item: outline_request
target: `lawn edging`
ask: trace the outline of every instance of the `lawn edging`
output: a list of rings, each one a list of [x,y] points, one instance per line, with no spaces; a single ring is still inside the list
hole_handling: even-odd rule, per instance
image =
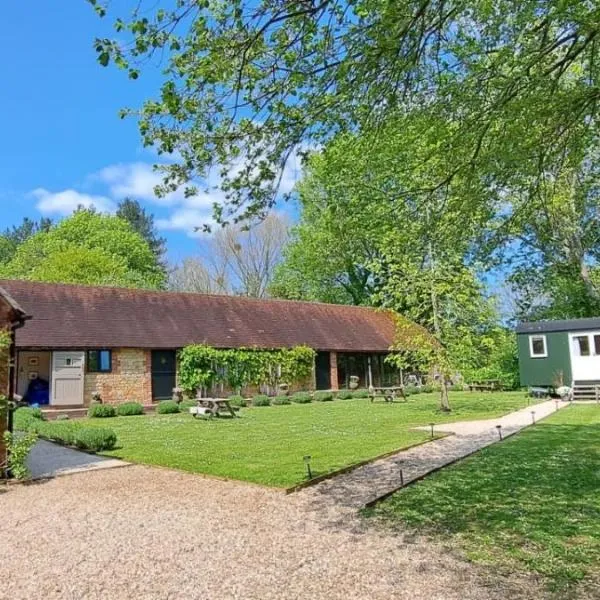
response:
[[[291,494],[324,481],[346,473],[379,460],[387,458],[416,447],[442,439],[455,434],[452,433],[442,432],[433,437],[416,443],[393,450],[359,462],[355,463],[316,477],[287,488],[274,488],[283,490],[287,494]]]
[[[433,468],[427,472],[417,476],[400,486],[376,498],[365,503],[364,509],[372,508],[377,504],[385,500],[401,490],[438,472],[469,458],[474,455],[491,446],[499,445],[508,440],[513,436],[536,425],[532,423],[526,426],[504,434],[502,439],[493,440],[489,443],[473,450],[442,465]]]

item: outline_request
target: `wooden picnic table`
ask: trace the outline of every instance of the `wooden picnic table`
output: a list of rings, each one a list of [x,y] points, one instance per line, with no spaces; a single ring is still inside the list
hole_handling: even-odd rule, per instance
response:
[[[383,397],[386,402],[393,402],[399,397],[406,401],[406,397],[403,386],[385,387],[375,387],[373,386],[369,388],[369,393],[370,401],[373,402],[376,397]]]
[[[503,387],[499,380],[485,380],[483,381],[479,381],[468,384],[469,391],[502,391]]]
[[[218,398],[197,398],[197,406],[207,409],[213,416],[219,416],[223,413],[230,414],[233,418],[237,416],[228,399]]]

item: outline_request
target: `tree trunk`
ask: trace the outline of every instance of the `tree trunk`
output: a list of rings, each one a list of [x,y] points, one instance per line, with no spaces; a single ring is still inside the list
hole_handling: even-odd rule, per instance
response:
[[[431,299],[433,323],[434,335],[439,345],[436,351],[438,367],[441,377],[440,404],[440,410],[446,412],[450,412],[451,408],[449,400],[447,382],[445,362],[443,357],[442,332],[440,321],[438,297],[435,282],[435,263],[431,241],[429,247],[430,253],[431,275]]]

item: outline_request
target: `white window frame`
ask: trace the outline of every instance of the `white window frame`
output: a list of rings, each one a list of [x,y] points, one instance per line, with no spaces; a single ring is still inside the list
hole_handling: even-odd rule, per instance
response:
[[[548,356],[548,352],[546,335],[535,334],[529,336],[529,342],[530,358],[534,359],[541,358],[545,358]],[[543,354],[538,354],[534,353],[533,348],[533,343],[534,339],[536,340],[540,339],[543,340],[544,350]]]

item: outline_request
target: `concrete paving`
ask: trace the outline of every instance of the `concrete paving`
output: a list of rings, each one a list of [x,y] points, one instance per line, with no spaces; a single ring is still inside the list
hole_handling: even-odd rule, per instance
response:
[[[48,442],[39,439],[29,455],[27,463],[33,479],[42,479],[86,471],[126,466],[130,464],[120,460],[89,454]]]
[[[496,419],[460,422],[435,425],[434,431],[454,434],[398,453],[390,457],[376,461],[303,490],[300,493],[312,498],[317,505],[328,502],[351,509],[360,509],[388,496],[405,485],[494,443],[500,440],[497,425],[501,425],[502,437],[505,438],[567,406],[569,402],[564,402],[552,400],[536,404]],[[430,430],[429,426],[415,429]]]

